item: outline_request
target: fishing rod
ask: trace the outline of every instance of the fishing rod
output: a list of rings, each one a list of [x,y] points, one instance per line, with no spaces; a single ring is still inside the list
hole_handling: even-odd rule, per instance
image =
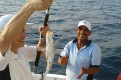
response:
[[[46,13],[43,25],[45,26],[43,27],[46,27],[49,19],[49,14],[50,8],[49,7],[47,11],[46,12]]]
[[[37,51],[36,60],[35,59],[34,69],[34,73],[38,72],[37,71],[37,69],[40,57],[41,51]],[[49,13],[50,9],[49,7],[47,11],[46,9],[46,13],[43,24],[45,28],[46,26],[47,28],[49,17]],[[45,46],[46,42],[45,42],[45,38],[44,40],[41,41],[45,43],[44,44],[41,45],[44,46]],[[41,37],[40,35],[41,39],[45,37],[42,37],[45,35],[41,35]]]

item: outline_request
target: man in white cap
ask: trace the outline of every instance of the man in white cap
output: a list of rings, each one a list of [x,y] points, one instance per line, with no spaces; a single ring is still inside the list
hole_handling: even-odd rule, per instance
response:
[[[36,48],[30,47],[29,48],[25,46],[24,47],[25,32],[25,28],[24,28],[26,23],[28,19],[32,14],[35,11],[40,11],[48,9],[51,6],[52,0],[28,0],[30,1],[26,3],[16,15],[11,18],[8,14],[7,19],[2,22],[1,20],[0,24],[3,25],[5,24],[5,26],[1,26],[0,29],[0,71],[1,71],[8,67],[9,64],[9,70],[8,69],[7,74],[10,70],[10,74],[8,74],[6,75],[6,70],[4,75],[3,73],[4,79],[0,76],[0,80],[31,80],[32,76],[31,77],[30,67],[28,63],[30,61],[34,60],[36,54],[30,54],[36,52]],[[40,41],[38,45],[41,45],[41,40],[38,41]],[[45,31],[49,29],[46,26]],[[6,78],[8,77],[7,75],[9,75],[10,78]],[[28,55],[27,55],[30,51],[31,53]],[[10,18],[12,19],[10,21],[9,18]],[[1,72],[0,74],[1,76]],[[8,21],[10,22],[7,22]],[[26,51],[28,52],[25,52]],[[24,54],[25,53],[27,54]]]
[[[67,64],[66,72],[67,78],[66,76],[66,80],[93,80],[93,75],[99,72],[100,68],[101,58],[101,49],[94,43],[90,40],[89,41],[89,37],[91,33],[91,26],[90,22],[89,22],[85,20],[84,21],[80,21],[78,25],[76,30],[77,36],[77,38],[73,40],[66,44],[65,48],[64,49],[60,55],[59,59],[58,57],[58,62],[60,65],[64,65]]]

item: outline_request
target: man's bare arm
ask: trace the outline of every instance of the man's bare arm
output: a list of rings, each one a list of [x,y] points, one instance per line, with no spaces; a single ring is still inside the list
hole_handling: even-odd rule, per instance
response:
[[[34,11],[38,11],[47,9],[49,6],[50,8],[50,6],[52,2],[52,0],[30,0],[29,2],[25,4],[19,12],[10,20],[0,34],[0,51],[2,54],[3,56],[7,50],[10,46],[11,42],[14,38],[16,36],[17,36],[24,27],[28,19],[32,14]],[[45,6],[46,5],[48,6]]]

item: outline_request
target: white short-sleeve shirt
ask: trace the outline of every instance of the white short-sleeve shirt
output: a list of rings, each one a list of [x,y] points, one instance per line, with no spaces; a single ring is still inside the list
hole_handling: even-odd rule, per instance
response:
[[[0,62],[5,58],[3,57],[1,51],[0,53]]]
[[[25,46],[23,47],[18,49],[18,54],[15,54],[9,49],[6,53],[4,57],[3,57],[0,52],[0,71],[4,70],[9,63],[9,68],[10,72],[11,80],[31,80],[32,76],[30,68],[29,62],[34,61],[35,61],[36,55],[36,47],[31,46],[27,47],[29,46]]]

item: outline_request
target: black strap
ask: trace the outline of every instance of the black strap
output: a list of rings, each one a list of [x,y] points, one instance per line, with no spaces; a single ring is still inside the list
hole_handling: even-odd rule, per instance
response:
[[[88,75],[87,78],[87,80],[93,80],[93,76],[95,75]],[[91,68],[94,66],[90,65],[90,69]]]
[[[93,80],[93,76],[95,75],[88,75],[87,78],[87,80]]]
[[[94,75],[88,75],[87,78],[87,80],[93,80]],[[90,68],[95,67],[101,67],[98,65],[90,65]]]
[[[0,80],[11,80],[10,75],[9,69],[9,65],[7,65],[7,67],[2,71],[0,71]]]

